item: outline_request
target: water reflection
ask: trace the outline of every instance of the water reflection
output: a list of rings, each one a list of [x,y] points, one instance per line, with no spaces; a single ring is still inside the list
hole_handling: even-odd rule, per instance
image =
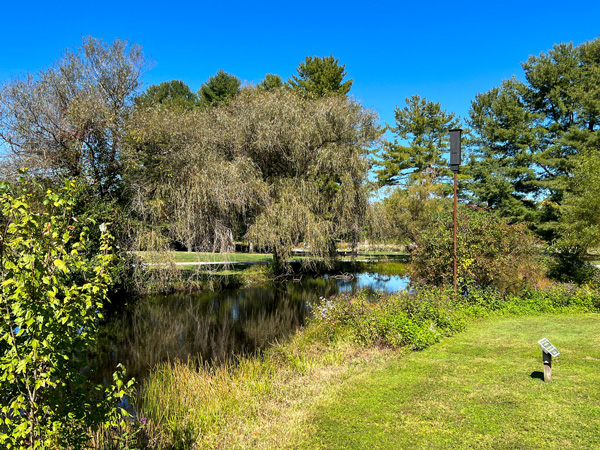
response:
[[[352,291],[362,288],[391,291],[405,288],[408,281],[405,277],[363,273],[354,275],[352,279],[304,278],[301,283],[290,281],[235,290],[154,296],[150,296],[140,300],[128,310],[113,314],[108,323],[102,327],[97,355],[98,363],[97,381],[108,381],[118,361],[123,363],[131,376],[141,379],[156,363],[169,359],[200,358],[205,361],[223,362],[229,360],[236,354],[253,352],[264,348],[277,339],[284,338],[303,324],[313,304],[321,297],[329,297],[341,291]]]
[[[395,275],[384,275],[377,273],[360,273],[354,274],[353,278],[342,280],[337,280],[340,291],[355,291],[362,288],[367,288],[374,291],[395,292],[401,290],[406,289],[409,281],[408,277]]]

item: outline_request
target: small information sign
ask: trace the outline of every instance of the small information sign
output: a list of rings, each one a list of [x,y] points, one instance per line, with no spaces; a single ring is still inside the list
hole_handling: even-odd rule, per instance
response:
[[[557,357],[560,353],[555,346],[551,344],[547,338],[542,338],[542,339],[538,341],[542,349],[545,353],[549,354],[553,357]]]

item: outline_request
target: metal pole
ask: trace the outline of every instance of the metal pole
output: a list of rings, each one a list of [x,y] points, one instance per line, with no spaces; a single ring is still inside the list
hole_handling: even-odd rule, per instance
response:
[[[454,230],[453,234],[454,246],[454,272],[453,270],[454,278],[454,294],[456,298],[457,292],[457,174],[458,173],[454,172],[454,205],[453,224]]]
[[[458,129],[449,130],[450,138],[450,168],[454,174],[454,214],[453,218],[454,234],[454,295],[456,298],[457,292],[457,173],[458,173],[461,161],[461,136],[462,130]]]

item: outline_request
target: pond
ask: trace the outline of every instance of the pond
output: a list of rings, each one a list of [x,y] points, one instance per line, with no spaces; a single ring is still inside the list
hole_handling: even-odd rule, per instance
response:
[[[264,348],[279,339],[283,339],[305,323],[311,309],[322,296],[326,298],[343,291],[355,291],[363,288],[390,292],[405,289],[409,281],[407,277],[395,275],[388,276],[365,272],[352,274],[350,278],[337,278],[333,276],[309,277],[296,281],[277,282],[246,288],[185,294],[155,295],[142,298],[127,310],[114,313],[100,331],[97,368],[95,374],[96,382],[109,382],[117,362],[124,363],[129,375],[141,380],[156,363],[170,359],[197,360],[220,363],[231,360],[235,355],[251,353]]]

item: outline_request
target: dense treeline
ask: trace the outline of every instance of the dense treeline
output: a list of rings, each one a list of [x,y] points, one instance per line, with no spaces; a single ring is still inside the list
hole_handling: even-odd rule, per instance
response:
[[[238,78],[221,70],[207,80],[196,94],[181,81],[167,81],[140,92],[141,76],[150,65],[139,47],[118,40],[110,44],[87,37],[79,50],[68,52],[51,67],[3,86],[0,96],[0,135],[7,153],[2,168],[8,180],[16,167],[30,167],[30,173],[49,185],[60,184],[64,178],[81,179],[80,208],[111,216],[123,249],[144,250],[172,247],[189,250],[234,251],[234,242],[242,240],[274,253],[277,261],[284,261],[293,247],[303,243],[315,254],[327,258],[334,256],[336,238],[357,242],[366,224],[368,204],[367,176],[371,165],[368,154],[377,145],[381,132],[376,115],[347,96],[352,82],[334,57],[308,57],[287,84],[271,73],[257,86],[242,86]]]
[[[558,258],[557,275],[578,276],[573,270],[581,266],[580,258],[586,250],[598,244],[599,205],[596,190],[598,183],[597,158],[600,148],[600,38],[575,47],[571,44],[559,44],[537,56],[532,56],[522,64],[524,81],[513,77],[487,92],[478,94],[472,103],[464,128],[468,158],[463,158],[464,165],[459,176],[460,192],[463,202],[492,211],[510,223],[526,222],[550,246],[548,251]],[[415,241],[415,235],[427,225],[430,215],[438,212],[449,188],[449,176],[441,155],[447,150],[448,130],[461,125],[454,115],[443,110],[439,104],[415,96],[406,100],[406,107],[395,110],[396,125],[389,128],[398,138],[386,144],[380,155],[378,178],[382,185],[400,186],[376,208],[381,221],[395,223],[379,232],[382,238]]]
[[[140,47],[118,40],[110,44],[86,37],[80,49],[68,51],[51,67],[3,85],[0,90],[0,142],[2,146],[0,262],[3,320],[0,324],[0,444],[8,448],[122,448],[171,446],[201,440],[212,449],[226,429],[239,437],[241,411],[256,411],[257,401],[276,395],[274,385],[289,399],[289,385],[314,365],[343,361],[351,353],[353,367],[366,346],[422,349],[463,328],[468,317],[499,313],[599,311],[598,278],[581,260],[583,253],[600,241],[600,38],[576,47],[563,43],[523,63],[524,81],[513,78],[474,98],[466,124],[436,103],[415,95],[395,110],[395,124],[387,127],[395,139],[384,143],[377,115],[348,96],[352,83],[335,57],[307,57],[287,83],[273,73],[255,86],[243,86],[239,78],[220,69],[194,92],[183,81],[171,80],[142,90],[141,76],[150,66]],[[282,270],[292,248],[301,244],[326,261],[336,256],[336,240],[355,243],[364,239],[413,245],[410,273],[414,290],[372,301],[344,294],[316,306],[312,322],[287,345],[278,345],[258,357],[240,359],[236,366],[206,369],[194,363],[159,366],[143,387],[144,409],[132,417],[122,408],[133,387],[120,367],[108,388],[89,382],[90,356],[109,290],[127,283],[128,274],[115,268],[113,250],[121,251],[120,266],[134,251],[167,248],[231,252],[239,240],[271,252]],[[468,157],[460,174],[461,205],[458,216],[458,295],[450,290],[453,241],[449,199],[451,175],[447,168],[448,130],[463,126]],[[591,282],[584,286],[549,283],[542,248],[557,259],[549,274],[557,278]],[[384,200],[369,202],[374,188],[388,187]],[[237,411],[224,416],[222,403]],[[374,165],[377,182],[368,180]],[[227,415],[239,424],[223,422]]]
[[[462,202],[492,211],[510,223],[524,222],[551,246],[556,254],[575,259],[599,242],[596,156],[599,147],[600,107],[600,38],[580,45],[560,44],[523,63],[523,82],[515,77],[476,97],[464,122],[438,104],[416,95],[406,99],[406,106],[395,108],[395,125],[387,125],[394,138],[384,144],[377,115],[348,96],[353,82],[335,57],[307,57],[287,81],[272,73],[255,86],[243,85],[237,77],[220,69],[194,93],[183,81],[169,80],[141,91],[142,75],[151,65],[139,47],[119,40],[109,44],[87,37],[79,49],[67,52],[53,66],[4,85],[0,92],[0,133],[5,155],[1,168],[9,181],[15,168],[25,166],[43,183],[58,184],[65,178],[81,179],[78,208],[111,219],[123,248],[138,250],[170,247],[190,250],[231,251],[238,240],[274,252],[277,260],[285,260],[293,246],[303,244],[320,257],[333,257],[337,238],[355,243],[364,238],[408,244],[416,242],[435,216],[447,209],[451,178],[445,162],[449,129],[463,127],[468,154],[459,177]],[[373,188],[388,186],[389,192],[380,202],[368,202]],[[374,164],[378,184],[367,178]]]

